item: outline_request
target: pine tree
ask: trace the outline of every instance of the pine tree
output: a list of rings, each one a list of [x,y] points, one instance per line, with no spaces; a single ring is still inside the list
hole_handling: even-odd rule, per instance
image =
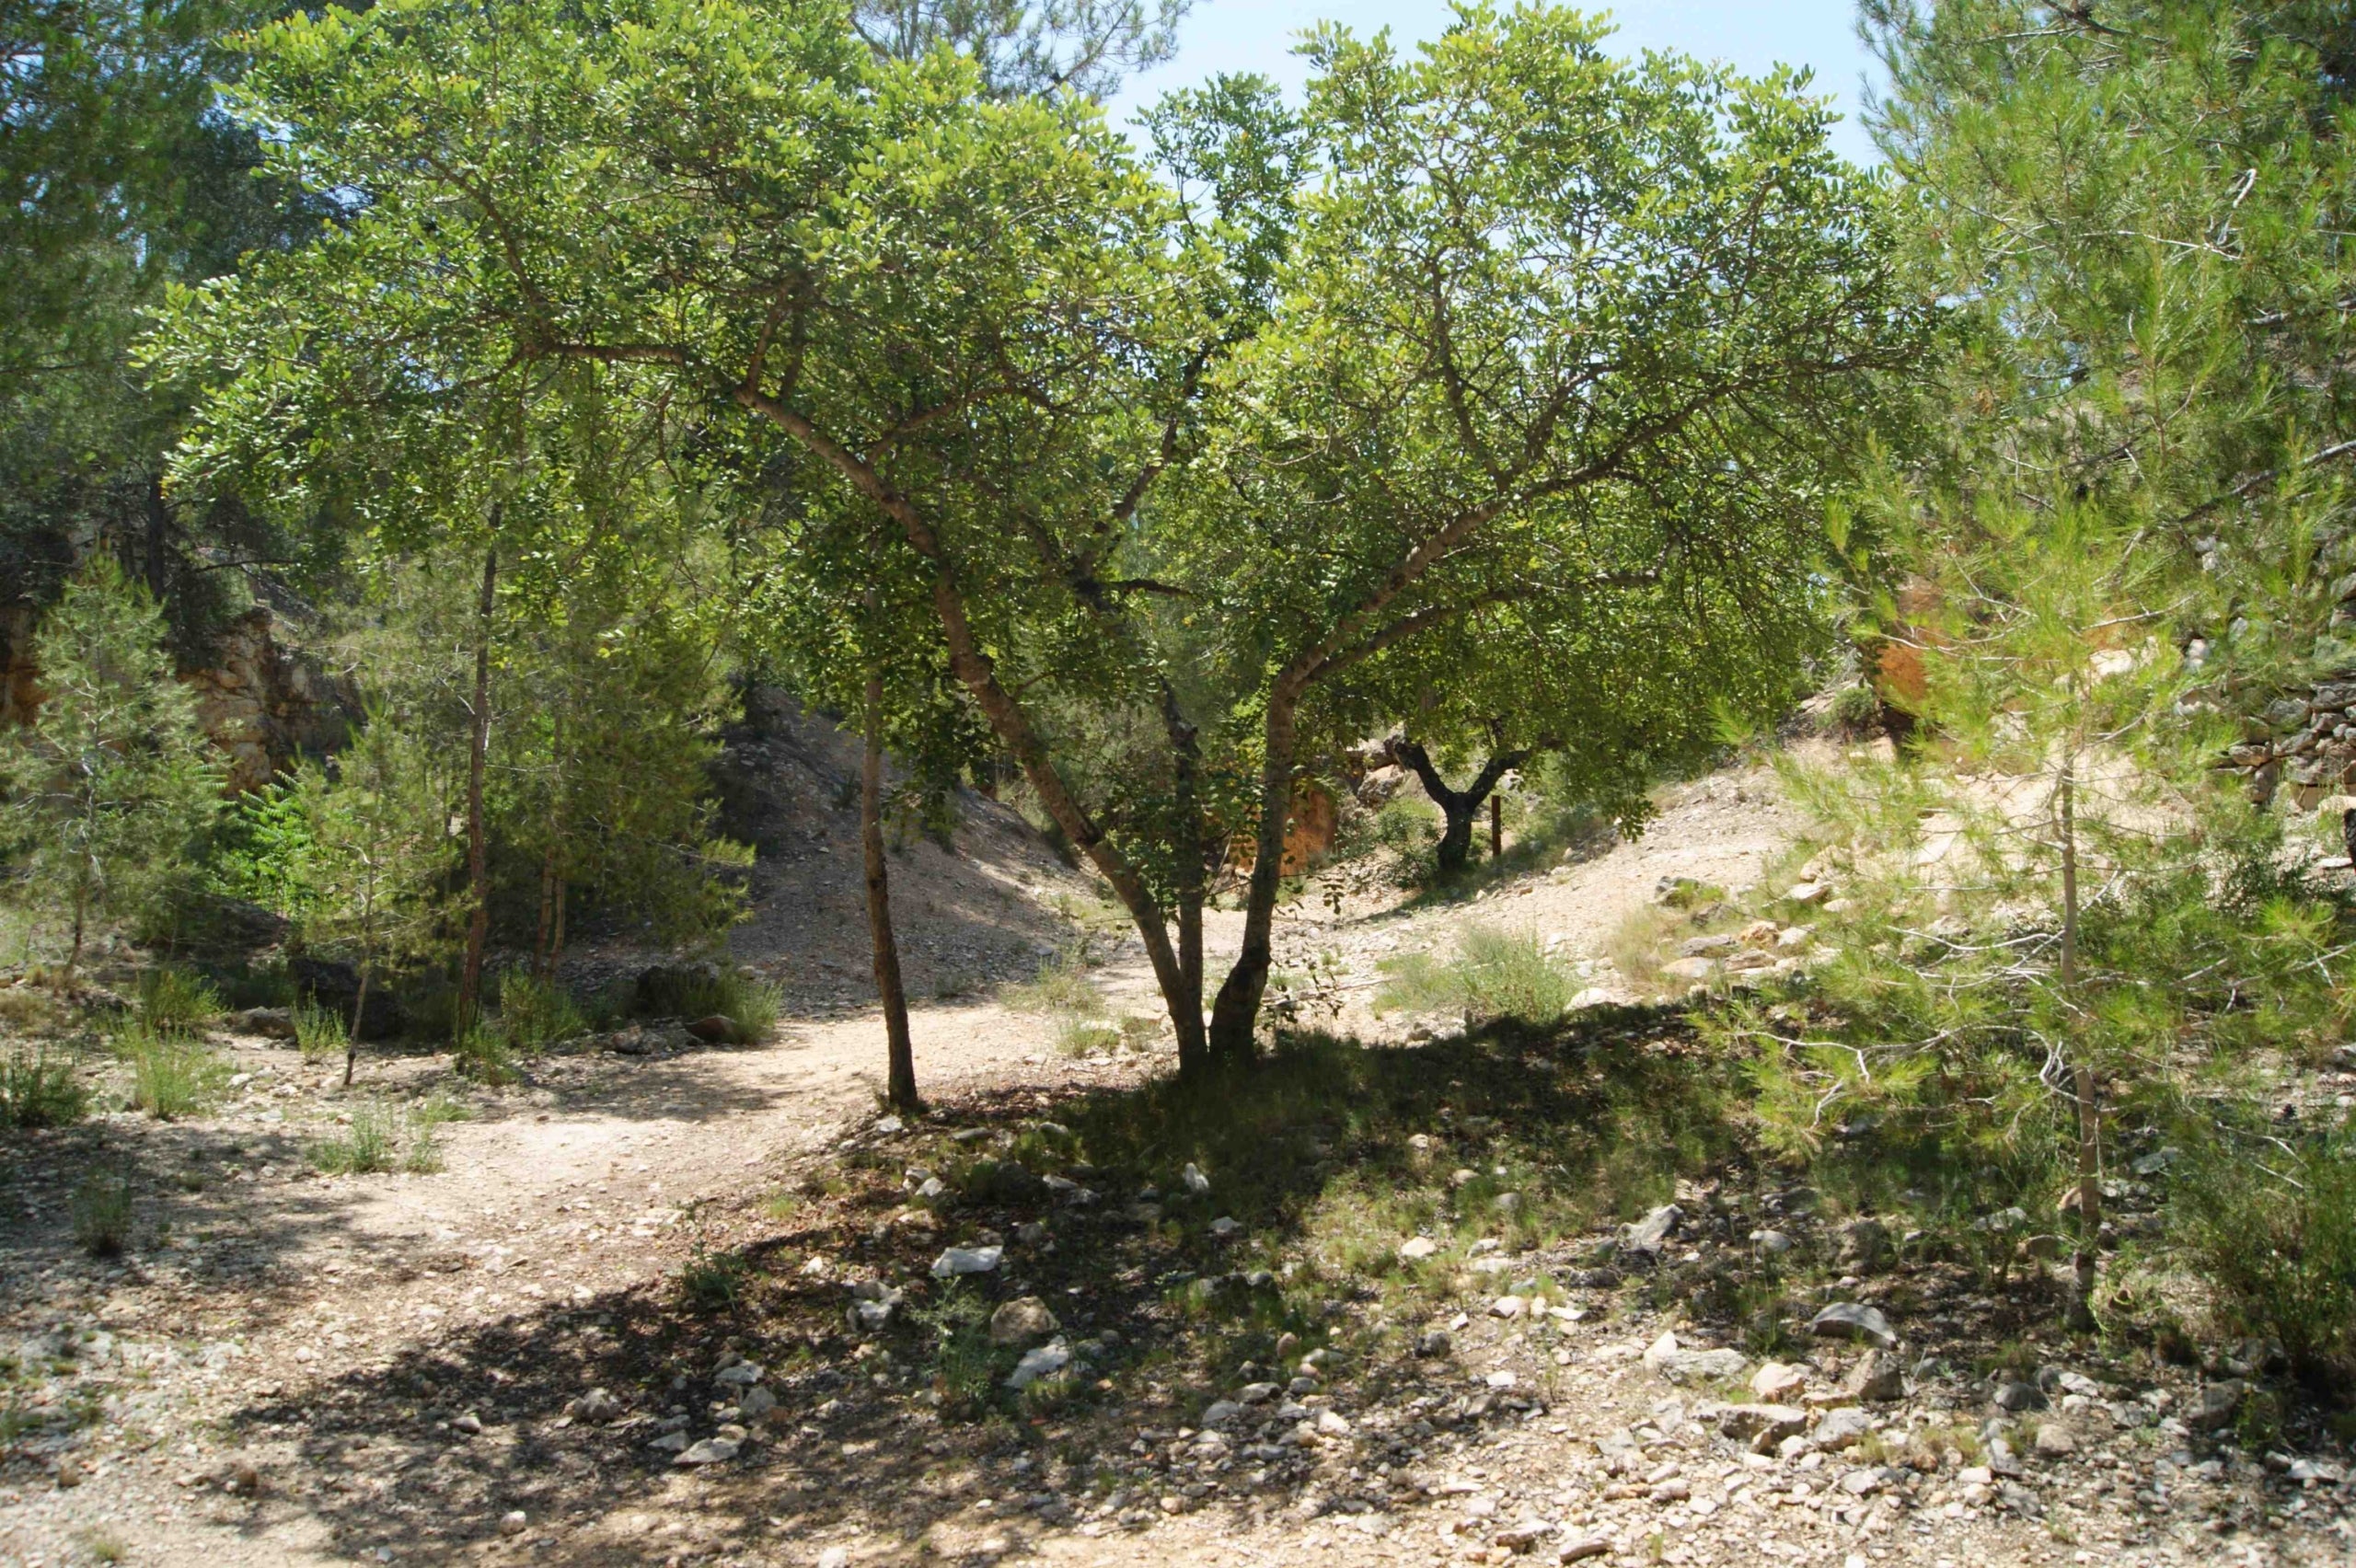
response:
[[[6,835],[20,891],[30,907],[60,915],[71,933],[64,968],[72,974],[94,925],[151,907],[221,804],[222,772],[199,728],[191,697],[174,676],[159,607],[110,558],[100,555],[69,585],[37,632],[33,652],[44,696],[32,724],[0,742],[0,787],[5,789]]]

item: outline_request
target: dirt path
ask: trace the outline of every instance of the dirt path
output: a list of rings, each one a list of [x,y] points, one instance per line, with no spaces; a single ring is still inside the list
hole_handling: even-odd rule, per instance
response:
[[[846,1564],[891,1554],[884,1497],[863,1497],[861,1463],[880,1439],[803,1425],[779,1445],[791,1471],[756,1483],[660,1473],[614,1506],[547,1535],[538,1515],[557,1490],[593,1487],[601,1460],[564,1415],[498,1393],[522,1368],[569,1356],[566,1388],[586,1389],[710,1237],[835,1154],[838,1139],[873,1119],[882,1046],[843,951],[814,942],[852,868],[827,851],[810,853],[739,956],[795,981],[801,1012],[760,1048],[549,1056],[520,1089],[468,1095],[476,1117],[440,1127],[438,1172],[346,1177],[317,1175],[304,1152],[355,1104],[286,1046],[225,1039],[240,1081],[217,1115],[167,1125],[120,1115],[9,1148],[0,1233],[0,1334],[16,1458],[0,1470],[0,1563],[250,1564],[547,1558],[564,1562]],[[2072,1553],[2034,1527],[1956,1505],[1943,1515],[1895,1515],[1780,1477],[1765,1486],[1634,1365],[1640,1346],[1572,1325],[1461,1324],[1464,1360],[1480,1388],[1546,1387],[1501,1424],[1440,1442],[1369,1435],[1407,1427],[1414,1412],[1351,1411],[1360,1435],[1324,1445],[1313,1497],[1213,1511],[1185,1490],[1080,1507],[1018,1456],[997,1464],[929,1439],[938,1473],[894,1478],[941,1522],[936,1549],[951,1557],[1095,1564],[1504,1561],[1507,1515],[1547,1516],[1546,1551],[1592,1533],[1616,1562],[2179,1562],[2166,1538],[2118,1528]],[[1679,791],[1644,840],[1440,907],[1296,905],[1279,925],[1280,964],[1335,954],[1347,1028],[1399,1033],[1364,1010],[1374,965],[1392,951],[1445,945],[1472,919],[1537,930],[1587,959],[1664,875],[1739,886],[1757,878],[1797,825],[1762,770],[1720,774]],[[927,1092],[948,1102],[985,1091],[1128,1081],[1166,1068],[1166,1050],[1073,1060],[1048,1049],[1043,1021],[969,994],[1051,947],[1072,881],[1009,838],[986,858],[934,857],[907,877],[916,950],[953,999],[921,999],[913,1024]],[[140,1230],[126,1259],[95,1262],[72,1245],[72,1190],[98,1160],[127,1164],[139,1199]],[[1649,1474],[1683,1459],[1695,1502],[1663,1507],[1596,1462],[1598,1439],[1635,1430]],[[441,1057],[375,1061],[362,1098],[406,1106],[449,1085]],[[1094,974],[1117,1014],[1160,1011],[1132,945]],[[767,1510],[806,1519],[813,1510],[837,1523],[823,1537]],[[1138,1453],[1193,1434],[1138,1433]],[[1213,920],[1214,953],[1233,940],[1232,917]],[[2263,1540],[2235,1561],[2275,1562]],[[841,1369],[796,1372],[820,1389]]]

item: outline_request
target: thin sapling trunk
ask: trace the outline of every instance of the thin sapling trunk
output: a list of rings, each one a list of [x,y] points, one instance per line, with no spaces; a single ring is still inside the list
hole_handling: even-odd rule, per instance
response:
[[[470,906],[455,1023],[458,1038],[463,1040],[473,1027],[479,1003],[481,974],[488,929],[488,891],[487,838],[484,799],[490,726],[490,664],[496,571],[495,547],[485,551],[479,599],[468,774],[467,820],[468,883]]]
[[[2099,1112],[2095,1074],[2083,1048],[2072,1049],[2072,1072],[2077,1126],[2078,1242],[2074,1256],[2075,1297],[2072,1314],[2081,1327],[2093,1325],[2092,1303],[2096,1282],[2102,1202],[2099,1176]],[[2058,789],[2062,905],[2060,975],[2066,1018],[2075,1020],[2079,917],[2073,758],[2065,757]]]
[[[880,677],[871,673],[864,688],[864,733],[860,796],[860,835],[864,864],[866,899],[875,983],[884,1016],[887,1042],[887,1101],[896,1108],[912,1111],[921,1108],[916,1082],[907,1001],[889,905],[887,865],[881,813],[884,759],[882,738],[882,688]]]

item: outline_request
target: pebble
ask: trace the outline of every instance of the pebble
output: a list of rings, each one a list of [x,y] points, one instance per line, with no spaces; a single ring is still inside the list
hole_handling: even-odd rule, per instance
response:
[[[499,1528],[502,1534],[509,1536],[522,1535],[529,1526],[527,1516],[523,1510],[511,1510],[503,1515],[500,1521]]]
[[[1895,1348],[1899,1339],[1882,1313],[1877,1308],[1854,1302],[1840,1302],[1827,1306],[1809,1321],[1810,1332],[1819,1337],[1849,1340],[1865,1340],[1883,1348]]]
[[[694,1467],[723,1462],[734,1458],[739,1451],[739,1440],[716,1436],[699,1441],[678,1455],[674,1463],[677,1465]]]
[[[946,1249],[933,1263],[930,1273],[936,1279],[995,1271],[999,1265],[1003,1251],[1003,1247],[993,1245],[973,1248],[953,1247]]]

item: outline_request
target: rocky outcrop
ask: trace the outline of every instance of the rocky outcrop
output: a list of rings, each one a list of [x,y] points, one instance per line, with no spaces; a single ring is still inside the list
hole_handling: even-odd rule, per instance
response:
[[[257,789],[303,754],[322,755],[341,744],[360,706],[351,682],[327,674],[315,661],[285,648],[275,639],[271,611],[259,605],[229,624],[215,639],[210,665],[180,673],[195,695],[200,723],[226,756],[231,789],[240,793]]]
[[[180,671],[180,678],[193,692],[200,725],[223,753],[231,790],[240,793],[255,790],[302,755],[322,755],[341,744],[361,705],[352,682],[326,672],[318,662],[280,643],[271,610],[259,605],[233,619],[214,637],[207,663]],[[0,725],[30,723],[40,703],[40,681],[31,649],[38,615],[29,603],[0,606]]]

